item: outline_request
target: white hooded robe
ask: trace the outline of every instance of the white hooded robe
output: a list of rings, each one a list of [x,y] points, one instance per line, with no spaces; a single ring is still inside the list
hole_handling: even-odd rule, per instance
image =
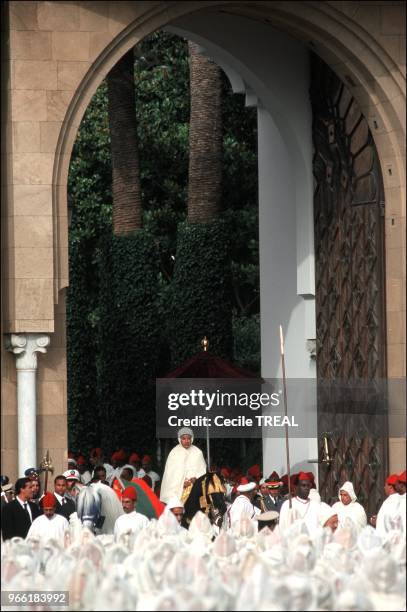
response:
[[[349,519],[353,524],[357,531],[360,532],[367,524],[367,518],[365,510],[361,504],[357,503],[357,497],[354,490],[353,485],[349,480],[340,487],[338,495],[339,499],[340,500],[340,491],[345,491],[351,497],[351,502],[347,505],[343,504],[341,500],[332,505],[333,510],[335,510],[338,517],[338,527],[342,527],[345,523],[346,519]]]
[[[192,478],[198,478],[206,473],[206,464],[201,450],[197,447],[193,445],[186,449],[180,443],[172,449],[168,456],[162,481],[160,496],[161,501],[166,503],[173,497],[182,498],[183,487],[185,480]]]

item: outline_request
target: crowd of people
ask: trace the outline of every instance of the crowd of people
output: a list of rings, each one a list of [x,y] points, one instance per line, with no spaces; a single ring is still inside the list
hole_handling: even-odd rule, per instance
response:
[[[362,545],[390,553],[389,541],[399,550],[396,565],[402,557],[400,539],[405,540],[406,473],[389,475],[384,485],[385,499],[376,516],[368,518],[362,505],[358,503],[352,482],[341,483],[338,488],[338,501],[332,505],[323,502],[316,488],[314,476],[310,471],[281,477],[274,471],[267,477],[262,476],[260,466],[254,465],[243,474],[239,470],[224,466],[211,466],[211,470],[219,476],[225,505],[220,522],[209,521],[209,514],[203,510],[187,521],[185,510],[192,486],[208,472],[202,453],[193,443],[193,432],[186,427],[179,431],[178,444],[171,452],[167,460],[162,480],[157,472],[153,471],[151,457],[116,450],[108,462],[100,449],[93,449],[88,458],[70,454],[66,471],[52,478],[53,490],[41,492],[39,470],[30,467],[13,486],[2,476],[1,518],[2,538],[6,543],[5,558],[19,550],[17,544],[23,542],[39,555],[44,546],[51,544],[59,551],[70,551],[80,537],[85,542],[92,541],[73,529],[77,515],[77,501],[82,489],[93,484],[113,489],[121,504],[121,512],[115,521],[112,533],[100,537],[104,554],[115,544],[132,556],[140,542],[145,543],[148,538],[157,543],[164,534],[173,542],[175,536],[185,546],[204,546],[206,556],[209,550],[228,550],[224,555],[229,561],[240,558],[235,554],[244,539],[246,544],[252,539],[252,550],[260,548],[269,557],[271,548],[278,552],[294,536],[312,548],[316,546],[314,539],[323,538],[319,544],[319,555],[326,551],[326,546],[335,542],[357,556],[355,550]],[[153,520],[138,509],[138,493],[133,484],[141,481],[150,488],[152,496],[156,497],[159,510]],[[18,572],[5,577],[14,588],[21,578]],[[281,558],[281,567],[287,566],[288,558]],[[35,570],[41,573],[45,568],[40,564]]]
[[[152,456],[141,456],[135,452],[128,454],[122,449],[114,451],[108,463],[100,448],[92,449],[87,460],[84,455],[75,456],[69,452],[67,470],[53,479],[53,492],[46,491],[41,495],[39,470],[28,468],[13,488],[6,477],[2,477],[2,536],[4,540],[44,533],[46,539],[62,538],[69,529],[69,519],[76,510],[77,497],[82,488],[95,482],[113,487],[122,503],[123,516],[118,517],[116,534],[129,530],[137,531],[145,527],[148,519],[136,510],[137,490],[123,484],[142,479],[161,500],[166,511],[170,511],[184,527],[189,527],[183,519],[185,501],[195,481],[208,471],[201,450],[193,444],[193,432],[185,427],[179,433],[179,443],[171,452],[166,463],[162,485],[158,473],[152,470]],[[227,510],[223,517],[222,526],[228,530],[244,515],[258,521],[260,529],[268,522],[273,527],[278,523],[280,530],[285,530],[296,520],[302,521],[310,532],[320,526],[333,530],[350,520],[358,532],[369,523],[364,508],[358,503],[352,482],[344,482],[339,488],[338,501],[331,506],[322,501],[316,489],[313,472],[303,472],[291,475],[289,484],[287,475],[280,477],[275,471],[263,479],[259,465],[253,465],[243,475],[240,470],[224,466],[212,466],[211,471],[218,473],[222,479]],[[406,471],[399,475],[393,474],[387,478],[384,487],[386,498],[377,515],[369,518],[369,522],[383,538],[399,521],[399,527],[405,531]]]

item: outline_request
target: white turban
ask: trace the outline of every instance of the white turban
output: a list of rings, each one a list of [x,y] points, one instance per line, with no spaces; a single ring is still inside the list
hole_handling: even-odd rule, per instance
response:
[[[184,508],[184,505],[180,499],[179,500],[176,496],[172,496],[174,497],[171,497],[166,506],[166,509],[170,510],[174,508]]]
[[[339,491],[338,495],[340,502],[341,500],[340,491],[344,491],[349,495],[351,499],[351,503],[355,502],[357,499],[357,497],[355,493],[353,485],[350,481],[346,481],[339,489]]]
[[[191,437],[191,442],[193,442],[194,438],[192,429],[191,429],[188,427],[182,427],[178,432],[178,440],[181,445],[181,438],[183,435],[187,435]]]
[[[255,488],[256,490],[256,483],[254,482],[249,482],[251,483],[243,484],[242,484],[237,487],[237,491],[241,493],[249,492],[254,490]]]

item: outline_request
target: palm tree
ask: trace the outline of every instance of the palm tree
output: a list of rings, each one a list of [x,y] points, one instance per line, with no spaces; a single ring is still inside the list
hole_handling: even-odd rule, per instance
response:
[[[113,231],[115,235],[125,235],[141,228],[141,222],[142,214],[137,129],[135,102],[134,73],[134,54],[133,49],[125,54],[112,69],[107,77],[108,91],[108,110],[111,141],[112,176],[113,214]]]
[[[219,66],[198,53],[198,46],[189,41],[191,109],[190,115],[189,154],[188,218],[188,222],[202,224],[218,219],[221,188],[222,123],[221,116],[221,78]]]

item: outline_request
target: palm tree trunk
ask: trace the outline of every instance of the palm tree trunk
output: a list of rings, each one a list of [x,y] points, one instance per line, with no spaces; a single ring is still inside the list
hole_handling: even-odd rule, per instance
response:
[[[221,188],[222,123],[221,118],[221,85],[220,70],[217,65],[198,53],[198,46],[189,41],[190,67],[190,80],[191,102],[189,147],[188,222],[193,223],[206,223],[218,219]]]
[[[115,235],[125,235],[141,228],[141,217],[142,213],[139,169],[138,146],[134,81],[134,57],[133,50],[129,50],[112,69],[107,77],[108,91],[108,110],[111,141],[112,174],[113,218],[113,231]]]

